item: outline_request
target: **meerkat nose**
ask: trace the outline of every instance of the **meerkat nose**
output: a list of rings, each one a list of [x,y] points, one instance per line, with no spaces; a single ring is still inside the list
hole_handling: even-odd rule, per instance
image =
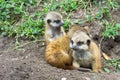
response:
[[[73,51],[74,50],[77,50],[77,47],[76,46],[72,46]]]
[[[64,24],[64,22],[62,22],[61,21],[60,26],[63,26]]]

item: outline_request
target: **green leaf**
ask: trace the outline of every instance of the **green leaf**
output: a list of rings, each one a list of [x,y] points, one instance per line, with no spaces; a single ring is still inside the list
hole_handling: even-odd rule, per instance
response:
[[[10,15],[7,15],[6,18],[10,18]]]
[[[111,71],[107,68],[104,68],[104,71],[109,73]]]
[[[92,19],[92,15],[88,15],[87,17],[87,21],[91,21]]]

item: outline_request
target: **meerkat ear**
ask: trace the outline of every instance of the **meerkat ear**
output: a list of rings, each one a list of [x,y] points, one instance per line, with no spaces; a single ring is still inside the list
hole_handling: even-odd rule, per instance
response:
[[[50,23],[52,21],[49,19],[48,18],[47,23]]]
[[[91,29],[87,26],[85,26],[84,28],[88,33],[90,30]]]
[[[88,46],[90,45],[91,41],[89,38],[86,43]]]

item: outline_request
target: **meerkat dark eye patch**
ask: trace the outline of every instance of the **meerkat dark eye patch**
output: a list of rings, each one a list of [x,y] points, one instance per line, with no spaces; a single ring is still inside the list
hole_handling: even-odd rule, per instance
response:
[[[47,23],[50,23],[52,21],[49,19],[48,18]]]
[[[81,41],[78,41],[77,44],[79,46],[85,43]]]
[[[74,43],[72,39],[70,39],[70,43],[73,44]]]
[[[89,44],[90,46],[91,40],[88,39],[86,43],[89,47]]]
[[[59,23],[62,21],[60,20],[56,20],[53,22]]]

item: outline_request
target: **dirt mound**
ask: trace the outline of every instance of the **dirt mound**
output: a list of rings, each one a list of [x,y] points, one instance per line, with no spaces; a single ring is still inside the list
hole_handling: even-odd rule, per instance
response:
[[[94,23],[91,26],[95,26],[90,28],[90,33],[92,36],[93,39],[99,45],[100,44],[101,45],[101,48],[103,52],[107,53],[109,56],[111,56],[112,58],[119,58],[120,54],[119,54],[120,53],[120,36],[117,36],[115,39],[110,38],[110,39],[102,39],[102,35],[101,34],[102,34],[102,32],[103,31],[102,28],[98,24]],[[96,27],[97,26],[97,27]],[[101,43],[101,44],[100,43]]]

